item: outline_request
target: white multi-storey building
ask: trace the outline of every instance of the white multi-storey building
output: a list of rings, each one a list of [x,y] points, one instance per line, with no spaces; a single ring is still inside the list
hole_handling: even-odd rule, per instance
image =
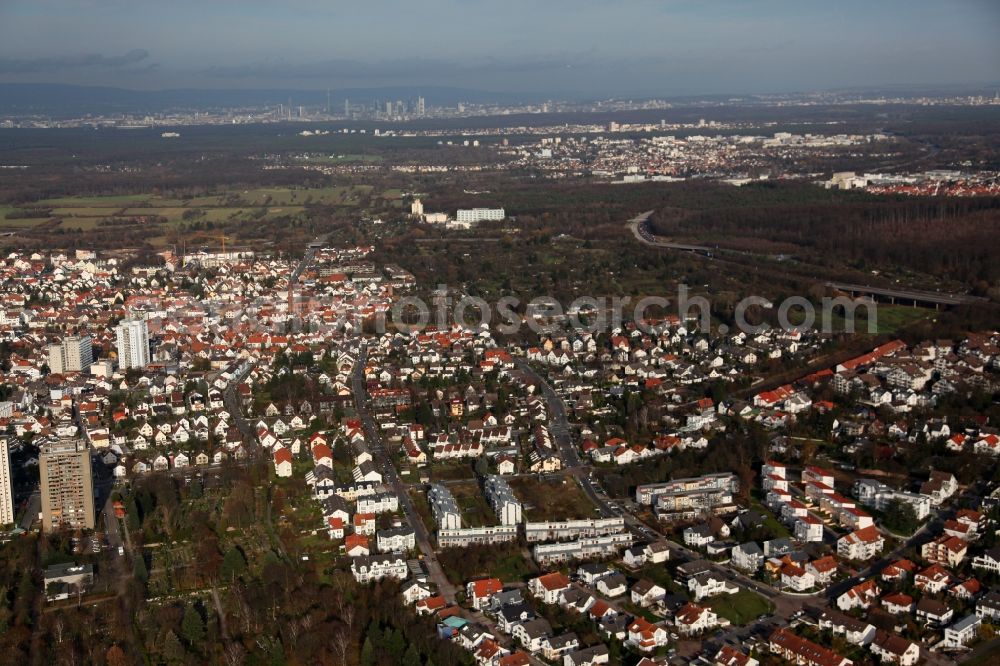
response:
[[[522,519],[522,505],[513,492],[506,480],[497,475],[490,475],[484,484],[486,496],[502,525],[518,525]]]
[[[437,531],[438,545],[443,548],[450,547],[466,547],[472,545],[493,544],[513,541],[517,539],[518,525],[499,525],[493,526],[469,527],[457,529],[448,529],[442,528]]]
[[[460,223],[467,223],[472,224],[484,221],[502,221],[506,216],[503,208],[474,208],[472,209],[458,209],[456,215],[456,221]]]
[[[150,360],[149,345],[149,334],[147,321],[138,319],[125,319],[116,327],[117,347],[119,366],[124,369],[137,368],[142,368],[149,364]]]
[[[462,525],[460,509],[454,497],[448,488],[440,484],[432,484],[427,493],[427,498],[436,521],[440,530],[456,530],[461,529]]]
[[[53,344],[48,347],[50,372],[54,374],[64,374],[70,372],[83,372],[89,369],[93,361],[92,339],[88,336],[72,336],[65,338],[60,344]]]
[[[525,537],[528,542],[563,540],[581,537],[592,537],[625,532],[625,526],[624,517],[619,516],[608,518],[595,518],[561,521],[525,522]]]
[[[545,544],[539,544],[534,547],[533,556],[539,564],[545,566],[550,564],[582,559],[611,557],[621,550],[632,545],[632,537],[630,533],[623,533],[594,537],[582,538],[574,541]]]
[[[401,553],[389,555],[367,556],[353,557],[350,570],[358,582],[363,584],[389,577],[404,581],[408,574],[408,569],[405,559]]]
[[[874,479],[859,479],[854,482],[853,491],[859,502],[867,506],[872,507],[882,512],[892,501],[899,501],[910,505],[913,509],[917,519],[922,520],[928,517],[931,509],[931,498],[926,495],[896,490]]]
[[[411,527],[405,526],[392,528],[378,531],[376,535],[376,541],[378,550],[383,553],[390,552],[398,552],[411,550],[415,548],[415,532]]]

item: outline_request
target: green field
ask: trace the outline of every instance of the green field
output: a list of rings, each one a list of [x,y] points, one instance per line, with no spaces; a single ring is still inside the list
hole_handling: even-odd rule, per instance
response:
[[[122,208],[102,207],[95,206],[91,207],[87,206],[80,206],[76,207],[61,207],[53,209],[52,216],[57,217],[109,217],[121,213]]]
[[[926,308],[916,308],[882,303],[878,303],[875,317],[876,329],[875,334],[892,334],[916,322],[927,318],[933,315],[934,311]],[[857,334],[869,334],[866,308],[860,307],[855,311],[854,329]],[[829,318],[832,331],[844,331],[846,321],[840,308],[832,312]],[[816,326],[822,326],[821,312],[817,310],[817,317]],[[794,314],[788,318],[794,323],[798,323]]]
[[[46,222],[48,218],[26,218],[6,219],[6,214],[5,210],[8,212],[14,209],[0,209],[0,227],[29,228],[42,223]]]
[[[78,206],[106,206],[116,204],[124,205],[141,203],[157,199],[152,195],[137,194],[133,195],[95,196],[92,197],[80,196],[63,197],[41,200],[31,205],[34,207],[55,207]]]
[[[735,625],[744,625],[755,621],[758,616],[772,613],[773,605],[764,597],[744,588],[740,588],[739,592],[731,595],[723,594],[712,598],[707,601],[707,605],[721,617],[726,618]]]
[[[146,194],[86,197],[82,196],[45,199],[32,203],[32,207],[59,209],[62,215],[110,215],[122,209],[130,209],[130,214],[138,215],[137,209],[153,215],[155,211],[166,211],[159,214],[167,215],[190,208],[223,209],[270,206],[303,206],[307,204],[344,205],[357,201],[360,197],[370,195],[373,189],[371,185],[353,185],[302,189],[294,188],[258,188],[231,191],[216,195],[196,197],[188,199],[165,198],[152,194]],[[383,196],[387,198],[399,198],[400,190],[389,190]],[[14,208],[0,208],[4,216]]]

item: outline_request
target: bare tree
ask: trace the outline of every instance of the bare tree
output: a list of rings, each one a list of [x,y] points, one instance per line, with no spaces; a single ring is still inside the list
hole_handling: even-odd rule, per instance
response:
[[[339,663],[346,664],[347,660],[346,655],[351,644],[350,633],[342,627],[334,632],[332,638],[333,642],[333,646],[339,656]]]
[[[241,666],[245,661],[245,650],[238,642],[230,642],[226,647],[224,654],[225,662],[230,666]]]

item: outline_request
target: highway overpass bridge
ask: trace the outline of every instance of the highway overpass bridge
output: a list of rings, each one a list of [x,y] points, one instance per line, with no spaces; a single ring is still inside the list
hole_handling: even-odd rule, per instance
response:
[[[867,297],[874,301],[888,302],[892,304],[910,305],[914,307],[932,307],[936,309],[961,305],[973,305],[983,303],[985,299],[964,294],[955,294],[907,289],[903,288],[892,288],[837,282],[828,282],[827,287],[849,294],[852,298],[861,297]]]

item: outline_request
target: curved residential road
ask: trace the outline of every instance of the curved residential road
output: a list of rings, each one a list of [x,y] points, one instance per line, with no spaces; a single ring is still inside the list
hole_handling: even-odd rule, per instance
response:
[[[567,473],[573,476],[588,498],[598,509],[601,517],[608,518],[622,514],[608,503],[595,486],[591,477],[589,467],[581,461],[576,447],[573,442],[564,402],[542,375],[535,370],[525,358],[514,357],[515,365],[531,379],[540,388],[542,396],[546,401],[549,418],[548,428],[553,437],[558,449],[563,468]],[[649,535],[641,534],[629,523],[629,529],[642,537],[649,538]]]

